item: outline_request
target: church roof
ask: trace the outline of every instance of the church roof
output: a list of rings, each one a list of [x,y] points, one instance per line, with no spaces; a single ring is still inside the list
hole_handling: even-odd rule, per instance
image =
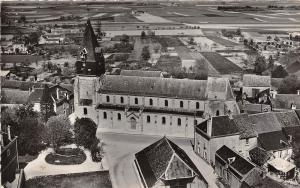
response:
[[[165,173],[168,169],[169,163],[173,160],[173,156],[175,155],[184,162],[186,166],[192,170],[197,176],[207,183],[206,181],[198,169],[192,161],[184,151],[174,143],[164,136],[163,138],[152,144],[141,151],[135,154],[136,160],[144,180],[148,187],[152,187]]]
[[[211,99],[218,100],[233,99],[232,93],[230,89],[228,80],[223,78],[208,78],[208,80],[199,80],[177,79],[168,78],[148,77],[131,76],[111,75],[105,75],[102,80],[102,84],[100,87],[99,92],[104,93],[128,94],[132,95],[141,96],[155,96],[177,98],[183,98],[201,100]],[[228,96],[228,91],[230,93]]]
[[[88,20],[86,24],[86,29],[85,27],[83,42],[82,47],[86,49],[87,51],[87,57],[86,61],[89,62],[93,62],[97,61],[96,58],[97,57],[95,51],[95,47],[99,47],[99,45],[97,41],[97,39],[94,33],[90,20]]]

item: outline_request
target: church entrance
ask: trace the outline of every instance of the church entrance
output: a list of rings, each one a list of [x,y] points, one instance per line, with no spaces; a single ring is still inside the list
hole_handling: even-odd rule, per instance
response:
[[[133,117],[130,118],[131,129],[134,129],[135,131],[136,127],[137,121],[135,121],[137,120]]]

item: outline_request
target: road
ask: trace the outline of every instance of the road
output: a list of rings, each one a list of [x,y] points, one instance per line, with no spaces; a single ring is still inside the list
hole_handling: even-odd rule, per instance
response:
[[[135,188],[141,188],[138,177],[135,171],[134,166],[134,154],[139,151],[151,144],[160,139],[162,137],[156,136],[136,135],[113,133],[101,133],[97,132],[98,138],[102,139],[104,143],[105,156],[107,160],[109,166],[112,183],[114,188],[122,187]],[[187,152],[189,156],[194,162],[202,174],[208,182],[210,187],[217,187],[215,183],[216,177],[211,167],[194,153],[190,144],[190,140],[181,138],[169,138]]]

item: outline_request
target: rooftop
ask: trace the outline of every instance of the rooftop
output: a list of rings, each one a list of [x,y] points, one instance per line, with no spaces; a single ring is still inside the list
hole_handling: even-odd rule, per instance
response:
[[[161,71],[149,71],[133,70],[121,70],[120,75],[125,76],[133,76],[148,77],[161,77],[162,73]]]
[[[273,159],[274,160],[268,162],[268,164],[272,166],[278,170],[278,171],[285,172],[285,173],[290,171],[291,170],[296,167],[295,165],[281,158],[277,158]]]
[[[246,87],[271,87],[271,77],[269,76],[263,76],[251,74],[244,74],[243,79],[243,86]]]
[[[274,108],[285,109],[291,109],[292,105],[292,104],[296,105],[296,108],[300,108],[300,95],[296,94],[276,94],[275,98],[273,100],[272,98],[272,103],[274,107]]]
[[[276,131],[259,134],[258,139],[258,141],[261,147],[267,151],[273,151],[282,150],[291,147],[286,137],[281,130],[280,131]]]

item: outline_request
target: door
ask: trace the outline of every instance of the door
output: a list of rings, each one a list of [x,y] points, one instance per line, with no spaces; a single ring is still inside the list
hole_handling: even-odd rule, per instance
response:
[[[135,118],[133,117],[130,118],[131,129],[132,129],[136,130],[136,126],[137,122]]]

